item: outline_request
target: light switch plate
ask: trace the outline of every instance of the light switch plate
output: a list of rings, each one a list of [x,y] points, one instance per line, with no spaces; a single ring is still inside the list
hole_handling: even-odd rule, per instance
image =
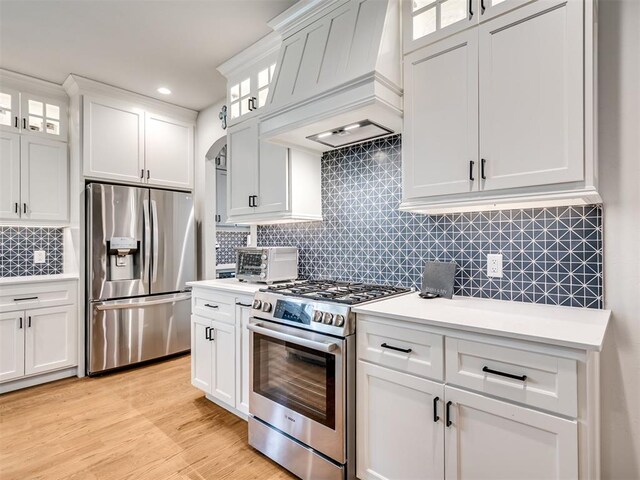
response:
[[[34,251],[33,256],[33,263],[36,264],[40,264],[45,263],[46,259],[46,252],[41,250],[37,250],[39,251]]]
[[[487,277],[502,277],[503,273],[502,254],[487,254]]]

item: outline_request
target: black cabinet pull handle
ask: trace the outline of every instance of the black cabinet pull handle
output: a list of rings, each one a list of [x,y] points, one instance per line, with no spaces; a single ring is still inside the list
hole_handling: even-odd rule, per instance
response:
[[[23,118],[23,129],[25,129],[26,131],[27,126],[27,122],[26,118]]]
[[[439,400],[439,397],[436,396],[433,401],[433,420],[434,422],[438,422],[440,418],[437,414],[437,404]]]
[[[15,115],[14,120],[15,118],[14,122],[15,128],[18,128],[19,124],[19,120],[17,115],[16,117]]]
[[[19,210],[19,205],[17,201],[15,204],[15,213],[17,214]]]
[[[252,202],[253,196],[249,196],[249,207],[253,207]]]
[[[468,11],[469,15],[468,19],[470,20],[473,18],[473,14],[472,5],[473,0],[468,0]]]
[[[486,163],[486,159],[482,158],[484,159],[481,159],[481,178],[484,180],[486,180],[485,167]]]
[[[446,418],[446,426],[448,427],[452,425],[452,423],[450,417],[450,408],[452,404],[452,401],[448,401],[446,404],[446,410],[445,414]]]
[[[471,160],[469,166],[469,179],[470,181],[474,181],[475,179],[473,175],[475,161]]]
[[[27,213],[27,204],[25,203],[23,203],[23,213],[27,214],[25,213]]]
[[[22,329],[23,327],[23,318],[21,317],[19,317],[19,329]]]
[[[31,325],[31,316],[28,316],[28,326],[30,329]]]
[[[210,331],[210,327],[206,327],[205,330],[205,339],[210,340],[209,331]]]
[[[212,308],[214,309],[218,309],[219,307],[218,305],[206,304],[203,305],[206,307]]]
[[[140,178],[143,179],[144,179],[144,169],[141,169],[141,174]]]
[[[492,369],[486,366],[484,366],[482,370],[484,372],[488,373],[518,380],[523,382],[526,381],[527,377],[526,375],[516,375],[495,370]]]
[[[254,201],[253,199],[253,207],[258,207],[257,201],[258,197],[259,196],[255,195],[253,197]]]
[[[147,170],[147,180],[151,179],[150,178],[150,170]]]
[[[382,343],[381,346],[382,348],[386,348],[388,349],[397,351],[405,353],[411,353],[412,351],[412,349],[404,349],[402,348],[389,345],[386,343]]]
[[[240,302],[236,302],[236,305],[243,307],[246,307],[251,308],[252,306],[252,304],[245,304]]]
[[[481,15],[485,13],[486,8],[485,7],[484,0],[481,0],[480,4],[481,8]]]
[[[36,296],[31,297],[15,298],[12,300],[15,302],[32,300],[36,300],[40,297]]]

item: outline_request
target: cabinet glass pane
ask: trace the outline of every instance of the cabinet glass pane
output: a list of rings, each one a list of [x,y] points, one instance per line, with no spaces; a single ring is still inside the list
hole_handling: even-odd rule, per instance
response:
[[[43,107],[43,106],[42,102],[40,102],[32,100],[28,100],[28,110],[30,115],[44,116]]]
[[[507,0],[491,0],[490,3],[491,6],[494,6]]]
[[[60,126],[59,122],[55,120],[51,120],[47,119],[46,124],[46,132],[50,134],[59,135],[60,133]]]
[[[243,98],[240,102],[240,115],[243,115],[249,112],[249,97],[245,98]]]
[[[266,68],[258,73],[258,88],[262,88],[268,85],[269,81],[269,68]]]
[[[467,10],[466,12],[467,0],[448,0],[440,5],[441,19],[440,24],[442,29],[443,28],[462,20],[466,18]]]
[[[39,117],[29,116],[28,123],[28,130],[38,132],[42,132],[44,128],[43,127],[43,119]]]
[[[243,97],[250,94],[250,80],[249,78],[241,82],[240,89],[240,96]]]
[[[416,11],[434,3],[435,3],[436,0],[413,0],[412,3],[412,7],[413,11]]]
[[[59,120],[60,116],[60,110],[58,106],[49,104],[46,104],[46,117],[50,119],[52,119]]]
[[[239,103],[237,102],[231,104],[231,110],[230,108],[231,115],[231,119],[236,118],[240,115],[239,110]]]
[[[0,108],[4,109],[11,110],[12,105],[11,104],[12,96],[9,94],[0,92]]]
[[[239,98],[240,97],[239,92],[239,84],[234,84],[230,89],[230,100],[233,101],[237,101]]]
[[[413,28],[412,32],[414,40],[422,37],[428,34],[433,33],[436,29],[436,8],[434,7],[417,15],[413,19]]]
[[[11,111],[3,107],[0,107],[0,125],[4,125],[9,126],[11,125],[11,117],[12,119]]]
[[[258,107],[263,107],[266,103],[267,98],[268,94],[268,87],[264,87],[266,88],[259,90],[258,95]]]

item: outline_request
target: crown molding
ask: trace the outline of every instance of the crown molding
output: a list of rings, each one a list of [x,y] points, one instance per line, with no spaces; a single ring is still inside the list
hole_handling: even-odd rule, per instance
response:
[[[234,76],[236,72],[244,70],[253,65],[259,63],[266,58],[275,54],[279,51],[281,44],[281,37],[279,33],[275,32],[271,32],[253,44],[229,59],[217,67],[217,71],[227,78]]]
[[[57,97],[68,101],[68,98],[64,88],[58,84],[20,73],[4,69],[0,69],[0,84],[17,90],[25,90],[33,93]]]

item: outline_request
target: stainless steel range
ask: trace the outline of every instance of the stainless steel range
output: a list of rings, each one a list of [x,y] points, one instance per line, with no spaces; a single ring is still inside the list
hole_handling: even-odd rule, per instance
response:
[[[256,448],[301,478],[319,480],[355,479],[355,316],[350,306],[408,293],[410,289],[395,287],[326,281],[298,281],[272,286],[261,290],[255,295],[250,322],[250,396],[249,443]]]

